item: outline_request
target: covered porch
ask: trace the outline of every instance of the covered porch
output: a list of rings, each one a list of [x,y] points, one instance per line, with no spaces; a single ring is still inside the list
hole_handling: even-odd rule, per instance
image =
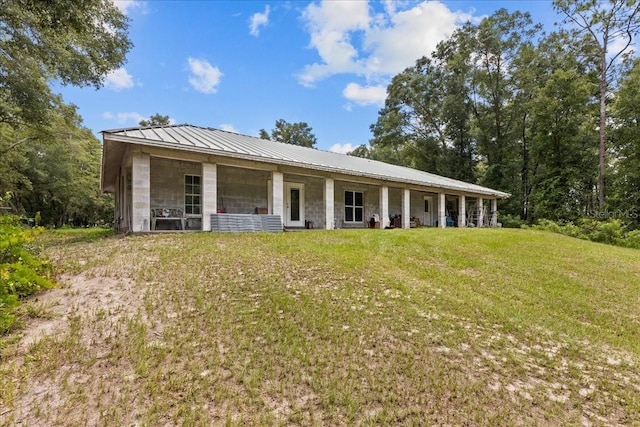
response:
[[[182,153],[154,149],[134,151],[124,158],[117,180],[116,203],[116,228],[120,231],[144,232],[168,230],[210,231],[212,215],[237,214],[277,215],[281,218],[283,226],[288,229],[385,228],[439,227],[486,227],[497,226],[497,197],[489,198],[483,195],[426,186],[401,186],[397,184],[364,177],[356,178],[344,174],[320,173],[293,167],[216,159],[209,156],[186,156]],[[167,216],[158,218],[158,213],[170,212]]]

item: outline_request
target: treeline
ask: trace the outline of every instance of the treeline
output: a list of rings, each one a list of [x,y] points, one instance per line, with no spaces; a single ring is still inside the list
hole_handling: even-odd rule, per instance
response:
[[[99,194],[99,179],[101,147],[96,137],[83,126],[74,106],[65,104],[60,95],[54,93],[50,87],[53,82],[65,85],[101,87],[107,74],[123,65],[127,53],[132,45],[128,37],[128,20],[113,2],[107,0],[85,1],[73,0],[62,2],[27,2],[16,0],[4,0],[0,9],[0,207],[40,225],[54,226],[71,225],[90,225],[109,220],[112,202],[106,197]]]
[[[513,194],[500,205],[501,213],[531,223],[543,218],[565,223],[590,216],[600,219],[616,218],[637,229],[640,203],[640,75],[640,63],[626,54],[625,41],[637,32],[637,2],[620,2],[617,21],[604,21],[605,14],[592,18],[592,33],[577,25],[548,34],[525,13],[508,13],[504,8],[477,24],[468,23],[439,45],[431,55],[417,59],[416,64],[394,77],[387,89],[387,98],[376,123],[371,126],[373,137],[369,146],[360,146],[351,154],[390,162],[492,187]],[[604,45],[606,56],[596,36],[606,23],[609,38]],[[627,34],[615,38],[613,24],[618,25],[627,18]],[[592,9],[572,9],[565,17],[588,16]],[[556,11],[570,11],[562,8],[581,3],[555,1]]]
[[[113,197],[101,194],[99,182],[101,155],[101,144],[89,129],[82,126],[74,106],[62,105],[56,109],[56,114],[51,114],[49,123],[46,127],[32,128],[0,124],[0,195],[5,206],[10,208],[10,212],[20,215],[32,225],[59,227],[66,225],[79,226],[103,224],[111,220],[113,213]]]

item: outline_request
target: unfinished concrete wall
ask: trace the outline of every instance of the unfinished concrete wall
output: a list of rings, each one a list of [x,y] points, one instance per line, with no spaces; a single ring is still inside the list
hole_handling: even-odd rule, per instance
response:
[[[402,211],[402,195],[403,189],[394,187],[389,187],[389,215],[392,216],[397,215],[401,215]]]
[[[324,221],[324,179],[320,178],[304,176],[285,174],[284,181],[287,182],[302,184],[304,185],[304,217],[306,221],[312,221],[314,228],[326,228]]]
[[[140,153],[134,153],[132,157],[132,219],[131,228],[133,232],[144,232],[149,231],[150,227],[150,158],[148,154]]]
[[[257,171],[246,169],[218,165],[217,170],[218,194],[217,207],[225,209],[227,213],[249,214],[254,212],[256,208],[268,208],[268,184],[271,174],[266,171]]]
[[[190,175],[201,176],[201,164],[197,163],[157,158],[151,158],[151,208],[169,208],[180,209],[184,212],[185,207],[184,204],[185,175]]]
[[[381,211],[379,205],[380,193],[380,187],[376,186],[358,183],[352,183],[335,180],[334,198],[335,208],[334,214],[337,228],[341,228],[350,226],[360,226],[367,227],[367,223],[374,214],[380,215]],[[358,191],[363,193],[364,199],[364,209],[363,222],[358,224],[344,223],[345,213],[344,203],[345,191]]]

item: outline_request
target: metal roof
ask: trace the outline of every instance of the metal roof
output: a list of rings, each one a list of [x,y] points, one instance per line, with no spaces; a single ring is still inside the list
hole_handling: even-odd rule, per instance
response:
[[[156,127],[142,127],[108,130],[103,131],[104,148],[103,167],[103,190],[108,187],[105,181],[106,165],[109,161],[109,156],[113,150],[108,146],[111,141],[189,151],[268,163],[289,165],[314,170],[319,170],[413,185],[431,187],[502,198],[510,197],[508,193],[410,168],[347,155],[272,141],[212,128],[206,128],[186,124]]]

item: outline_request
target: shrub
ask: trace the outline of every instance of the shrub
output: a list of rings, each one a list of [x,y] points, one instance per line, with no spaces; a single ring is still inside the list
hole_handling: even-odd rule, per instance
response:
[[[623,239],[624,241],[624,228],[620,221],[616,219],[610,221],[604,222],[598,224],[595,231],[591,236],[591,240],[599,242],[607,243],[612,244],[620,244]]]
[[[640,249],[640,230],[633,230],[628,233],[626,239],[627,246],[634,248]]]
[[[504,228],[521,228],[526,223],[518,215],[504,214],[499,214],[498,222],[500,222]]]
[[[586,240],[621,246],[636,248],[640,248],[640,230],[635,230],[627,232],[623,223],[617,219],[602,221],[592,218],[582,218],[575,224],[570,222],[566,224],[561,225],[550,220],[542,219],[532,228],[554,232]]]
[[[4,334],[16,326],[15,308],[20,305],[20,298],[30,295],[41,290],[53,287],[55,283],[51,280],[52,268],[47,261],[38,257],[34,248],[29,246],[40,229],[30,230],[21,229],[19,218],[11,216],[0,216],[0,335]]]

